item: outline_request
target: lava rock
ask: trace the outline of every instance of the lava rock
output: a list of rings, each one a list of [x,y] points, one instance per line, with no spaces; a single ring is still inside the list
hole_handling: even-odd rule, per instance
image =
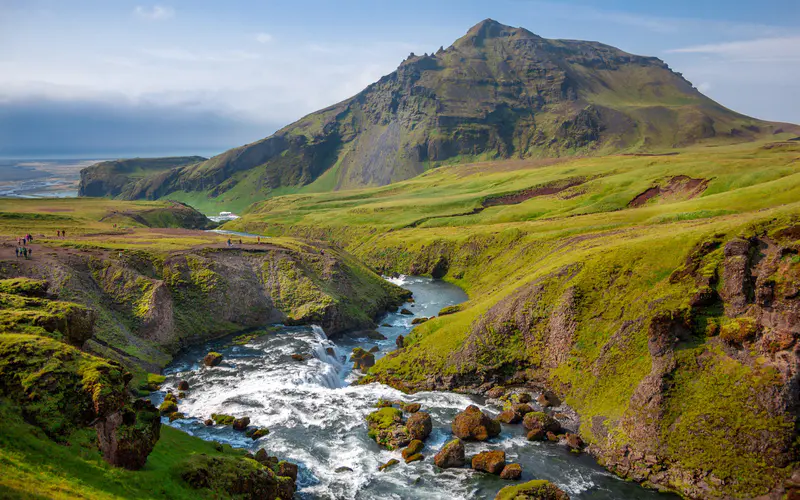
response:
[[[452,431],[459,439],[470,440],[484,441],[492,437],[499,435],[501,430],[499,422],[490,418],[486,415],[475,405],[471,405],[463,411],[457,414],[451,425]]]
[[[522,473],[522,469],[520,465],[515,463],[512,463],[505,466],[500,474],[500,478],[507,480],[520,480]]]
[[[204,365],[210,367],[214,367],[220,365],[223,359],[223,355],[219,353],[215,352],[210,352],[204,357],[203,361]]]
[[[494,450],[490,451],[484,451],[479,453],[472,458],[472,467],[474,470],[486,472],[499,475],[503,470],[505,466],[505,452],[501,450]]]
[[[446,443],[442,448],[434,457],[434,462],[437,467],[443,468],[455,468],[464,466],[466,462],[464,443],[459,438]]]
[[[405,315],[413,315],[414,313],[408,309],[407,308],[403,308],[400,310],[400,314]]]

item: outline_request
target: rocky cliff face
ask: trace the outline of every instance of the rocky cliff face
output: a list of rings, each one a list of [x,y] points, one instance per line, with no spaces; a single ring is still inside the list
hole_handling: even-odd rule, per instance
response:
[[[115,197],[120,195],[125,196],[137,181],[146,175],[153,175],[180,166],[202,162],[207,158],[196,156],[191,157],[178,157],[143,159],[138,158],[134,159],[100,162],[82,170],[78,196],[98,197],[107,196]]]
[[[495,386],[520,384],[558,392],[581,416],[581,434],[598,460],[619,475],[655,487],[677,491],[690,498],[749,498],[769,494],[776,499],[798,486],[790,477],[798,468],[796,420],[800,403],[800,351],[796,340],[800,337],[800,267],[797,220],[773,220],[738,230],[729,236],[719,233],[697,239],[673,265],[671,256],[652,257],[652,248],[629,241],[620,247],[606,247],[571,264],[555,250],[549,258],[568,262],[523,285],[489,307],[478,299],[477,312],[458,312],[449,323],[467,326],[463,334],[442,324],[421,325],[405,341],[405,347],[378,362],[367,380],[381,380],[408,391],[442,389],[483,392]],[[475,249],[432,247],[407,264],[429,273],[442,259],[451,263],[451,272],[458,273],[481,245],[475,241]],[[441,336],[460,345],[452,352],[438,352]],[[508,252],[522,255],[526,248],[518,241]],[[607,234],[584,239],[597,245]],[[656,265],[662,277],[655,279],[650,265]],[[375,251],[375,266],[386,251]],[[580,239],[572,239],[568,245],[580,245]]]
[[[316,190],[340,189],[370,185],[382,185],[409,178],[442,163],[481,159],[602,153],[626,149],[645,150],[678,147],[710,139],[743,141],[779,130],[780,126],[735,114],[707,98],[659,59],[632,55],[615,48],[595,42],[544,39],[524,29],[509,27],[488,19],[472,28],[449,48],[420,56],[412,54],[393,72],[350,99],[307,116],[263,140],[231,150],[203,162],[172,168],[110,188],[90,188],[89,180],[97,175],[87,171],[84,195],[120,196],[127,199],[156,199],[177,191],[201,192],[221,201],[264,199],[280,186],[298,189],[313,183]]]
[[[131,368],[146,368],[154,372],[169,361],[170,355],[182,347],[230,332],[280,322],[291,324],[318,324],[331,336],[353,329],[362,329],[374,326],[374,318],[388,308],[401,304],[407,292],[387,282],[345,253],[291,241],[284,246],[274,245],[250,246],[248,250],[222,248],[168,253],[132,252],[121,254],[88,251],[66,250],[26,271],[33,277],[46,280],[52,293],[83,305],[71,304],[69,308],[51,299],[20,298],[17,302],[26,301],[37,313],[14,315],[15,324],[9,320],[2,323],[6,331],[25,331],[59,337],[65,336],[104,356],[121,361]],[[77,308],[87,314],[86,321],[97,325],[95,329],[59,328],[58,318],[65,315],[62,310]],[[0,276],[19,273],[13,262],[0,263]],[[55,314],[45,315],[37,311],[55,307],[49,304],[59,304]]]

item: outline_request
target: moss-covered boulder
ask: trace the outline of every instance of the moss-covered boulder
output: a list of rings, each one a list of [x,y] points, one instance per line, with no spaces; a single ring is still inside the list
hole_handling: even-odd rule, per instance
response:
[[[23,333],[47,336],[63,341],[76,346],[80,346],[93,335],[95,322],[97,315],[94,311],[84,306],[70,302],[59,301],[31,296],[10,294],[0,292],[0,333]],[[7,290],[16,288],[8,286]]]
[[[558,433],[561,428],[560,424],[554,419],[548,415],[542,412],[528,412],[523,419],[523,424],[528,431],[528,440],[544,440],[546,437],[548,432]]]
[[[232,425],[236,419],[235,417],[230,415],[224,414],[219,414],[215,413],[210,416],[217,425]]]
[[[406,422],[406,428],[410,438],[414,440],[425,441],[432,431],[432,420],[430,415],[425,412],[415,412],[409,416]]]
[[[47,281],[22,277],[5,279],[0,280],[0,293],[4,293],[11,294],[42,298],[47,296],[48,285]]]
[[[534,480],[522,484],[511,486],[507,486],[500,490],[494,500],[569,500],[569,496],[559,488],[548,481],[544,480]]]
[[[97,423],[98,445],[105,460],[113,465],[133,470],[141,469],[145,464],[148,456],[155,446],[160,436],[161,423],[158,410],[147,400],[135,400],[137,401]]]
[[[456,468],[464,466],[466,462],[464,443],[458,438],[447,443],[443,447],[434,457],[434,462],[437,467],[444,468]]]
[[[383,407],[367,415],[366,419],[368,424],[369,430],[368,434],[373,439],[381,446],[391,450],[401,448],[407,445],[411,442],[411,438],[402,417],[402,411],[396,408],[390,407]]]
[[[215,352],[210,352],[203,358],[203,365],[210,367],[214,367],[220,365],[223,359],[223,355],[219,353]]]
[[[510,463],[505,466],[500,474],[501,479],[510,480],[519,480],[522,475],[522,468],[520,464]]]
[[[250,435],[251,439],[256,440],[268,435],[270,431],[269,430],[268,428],[258,428]]]
[[[407,447],[403,450],[401,454],[406,461],[409,457],[420,453],[424,447],[424,443],[419,440],[412,440]]]
[[[356,368],[362,371],[366,371],[375,364],[375,358],[373,353],[367,351],[360,347],[354,348],[350,357],[350,361],[353,361]]]
[[[505,466],[505,452],[501,450],[491,450],[489,451],[484,451],[479,453],[472,458],[471,465],[474,470],[499,475],[503,470]]]
[[[454,435],[461,439],[465,440],[484,441],[492,437],[499,435],[501,430],[499,422],[490,418],[486,415],[475,405],[471,405],[463,411],[457,414],[451,426]]]
[[[400,462],[396,459],[390,459],[390,460],[383,464],[378,467],[378,470],[382,472],[393,466],[398,464]]]
[[[161,404],[158,409],[162,415],[169,415],[178,411],[178,405],[173,400],[165,399]]]
[[[241,417],[234,420],[232,424],[233,429],[237,431],[245,431],[250,423],[250,417]]]
[[[276,471],[254,460],[235,456],[218,456],[194,455],[176,465],[175,472],[180,478],[192,487],[198,489],[211,490],[213,496],[260,500],[292,499],[295,491],[295,482],[290,476],[280,476]]]

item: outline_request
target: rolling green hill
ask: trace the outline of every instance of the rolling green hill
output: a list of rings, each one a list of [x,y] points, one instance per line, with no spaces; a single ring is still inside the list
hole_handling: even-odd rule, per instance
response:
[[[509,27],[488,19],[475,26],[451,46],[426,55],[410,55],[397,69],[352,98],[307,116],[260,141],[227,151],[206,161],[179,166],[141,179],[132,180],[119,190],[98,191],[83,189],[84,194],[101,194],[131,199],[168,197],[186,202],[202,210],[240,210],[252,202],[283,194],[328,191],[388,184],[410,178],[439,165],[494,159],[599,155],[623,151],[660,152],[698,143],[724,144],[748,141],[782,132],[798,134],[796,126],[770,123],[739,115],[704,96],[658,58],[637,56],[597,42],[544,39],[524,29]]]

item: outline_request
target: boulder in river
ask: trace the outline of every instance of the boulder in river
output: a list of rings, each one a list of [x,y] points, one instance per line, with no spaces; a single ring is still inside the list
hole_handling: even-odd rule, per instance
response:
[[[353,469],[349,467],[343,466],[335,469],[334,472],[338,474],[343,473],[349,472],[353,472]]]
[[[241,417],[243,418],[238,418],[233,421],[232,425],[234,430],[239,431],[245,431],[250,423],[250,417]]]
[[[407,447],[403,449],[402,454],[403,458],[407,460],[411,456],[419,454],[424,447],[424,443],[420,440],[415,439],[411,441]]]
[[[177,404],[174,401],[165,399],[159,407],[159,410],[162,415],[169,415],[173,413],[177,412],[178,408]]]
[[[493,450],[491,451],[484,451],[479,453],[472,458],[472,469],[498,475],[502,472],[505,466],[505,452],[501,450]]]
[[[169,415],[169,420],[170,422],[174,422],[175,420],[184,419],[187,417],[182,413],[178,412],[174,412]]]
[[[214,421],[211,419],[205,419],[204,421],[204,425],[208,426],[212,426],[214,425]]]
[[[392,407],[383,407],[369,414],[366,418],[369,429],[369,436],[386,449],[393,450],[404,447],[410,443],[411,439],[402,418],[402,411]]]
[[[499,435],[501,430],[499,422],[490,418],[486,415],[475,405],[471,405],[463,411],[457,414],[451,425],[452,431],[459,439],[469,440],[484,441],[492,437]]]
[[[417,412],[410,415],[406,423],[406,427],[409,435],[412,439],[423,441],[429,436],[432,430],[432,420],[429,413],[423,412]]]
[[[505,394],[506,390],[504,387],[500,386],[496,386],[486,392],[486,397],[492,399],[496,399],[500,398]]]
[[[204,357],[203,361],[204,365],[210,367],[214,367],[220,365],[223,359],[223,355],[219,353],[215,352],[210,352]]]
[[[513,424],[521,422],[521,418],[518,414],[511,410],[506,410],[497,415],[497,420],[502,423],[509,424]]]
[[[400,462],[396,459],[390,459],[389,461],[382,465],[378,467],[378,470],[382,472],[391,467],[399,463]]]
[[[379,332],[375,330],[369,330],[365,331],[365,333],[368,338],[372,340],[386,340],[387,338],[386,336]]]
[[[522,473],[522,469],[520,465],[515,463],[510,463],[505,466],[500,474],[500,478],[507,480],[520,480]]]
[[[296,464],[286,461],[280,461],[277,466],[277,472],[278,476],[289,477],[291,478],[293,482],[296,482],[298,473],[298,467]]]
[[[551,392],[542,392],[537,398],[537,402],[542,408],[546,408],[556,406],[560,406],[561,402],[555,394]]]
[[[188,381],[184,380],[181,380],[178,384],[177,388],[178,388],[179,391],[185,391],[189,390],[190,387]]]
[[[255,441],[269,434],[269,432],[270,432],[268,428],[259,428],[254,431],[250,437]]]
[[[434,457],[434,462],[437,467],[444,468],[455,468],[464,466],[466,462],[464,443],[459,439],[455,439],[445,444],[442,448]]]
[[[405,463],[407,464],[418,461],[422,461],[424,459],[424,455],[420,454],[422,453],[416,453],[418,454],[411,455],[406,458],[405,459]]]
[[[430,319],[426,317],[416,317],[418,318],[414,318],[411,323],[412,325],[416,325],[421,324],[428,321]]]
[[[576,452],[580,452],[583,446],[583,442],[581,438],[578,434],[570,433],[566,433],[565,438],[565,444],[569,447],[571,451]]]
[[[547,432],[557,433],[560,429],[560,424],[554,419],[545,413],[539,412],[530,412],[525,415],[523,422],[524,427],[529,430],[528,437],[529,440],[543,440],[546,438]]]
[[[215,413],[211,415],[211,417],[217,425],[232,425],[235,419],[232,415],[220,414]]]
[[[354,362],[356,368],[362,371],[366,371],[370,367],[374,366],[375,362],[374,355],[360,347],[357,347],[353,349],[351,356],[349,360]]]
[[[377,346],[372,346],[374,347],[370,348],[368,352],[372,353],[376,353],[380,351],[380,348]]]
[[[295,353],[291,355],[291,358],[296,361],[301,362],[305,360],[305,357],[301,354]]]
[[[380,325],[382,326],[380,327],[392,327],[392,325],[388,323],[384,323]]]
[[[569,500],[569,496],[559,488],[548,481],[544,480],[534,480],[522,484],[504,487],[498,493],[494,500]]]
[[[400,314],[405,315],[409,315],[409,316],[414,314],[413,312],[406,308],[402,308],[400,311]]]
[[[412,414],[418,412],[421,408],[421,404],[419,403],[403,403],[401,407],[401,409],[407,413],[411,413]]]

